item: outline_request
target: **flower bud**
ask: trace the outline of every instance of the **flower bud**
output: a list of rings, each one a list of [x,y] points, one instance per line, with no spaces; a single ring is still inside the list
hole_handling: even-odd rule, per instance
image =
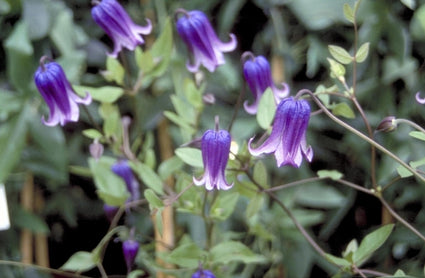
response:
[[[390,116],[386,117],[380,122],[375,131],[376,132],[389,132],[393,131],[397,128],[397,124],[395,120],[396,118],[393,116]]]
[[[91,155],[96,161],[102,156],[104,149],[103,145],[96,140],[91,144],[90,143],[89,150]]]
[[[122,247],[123,253],[127,268],[127,271],[130,272],[133,265],[139,249],[139,243],[136,241],[132,239],[127,239],[129,240],[126,240],[122,243]]]

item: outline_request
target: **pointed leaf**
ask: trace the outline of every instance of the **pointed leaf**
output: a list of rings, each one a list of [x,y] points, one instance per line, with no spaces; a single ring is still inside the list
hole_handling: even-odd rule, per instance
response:
[[[410,136],[417,139],[424,141],[425,141],[425,133],[418,131],[413,131],[409,133],[409,137]]]
[[[394,224],[389,224],[380,228],[369,234],[362,240],[358,249],[354,252],[353,259],[354,264],[359,265],[363,262],[386,241],[389,236],[393,230]]]
[[[199,149],[184,147],[175,150],[175,154],[184,162],[189,165],[195,167],[203,168],[204,166],[203,164],[201,151]]]
[[[332,110],[333,115],[342,116],[346,118],[353,119],[355,118],[355,115],[353,111],[348,105],[348,104],[344,102],[336,104]]]
[[[347,3],[345,3],[343,7],[343,12],[346,19],[352,23],[356,22],[355,21],[355,17],[354,12],[350,5]]]
[[[367,56],[368,56],[369,48],[370,43],[368,42],[367,42],[362,45],[361,46],[358,50],[356,54],[356,61],[357,63],[361,63],[366,60]]]
[[[275,113],[276,109],[276,105],[274,97],[273,92],[271,88],[267,88],[267,89],[263,94],[260,99],[257,112],[257,121],[260,126],[264,129],[265,129],[269,128],[273,120]]]
[[[135,172],[146,185],[152,189],[158,194],[162,195],[164,194],[163,187],[163,183],[160,177],[149,167],[145,164],[138,162],[130,162],[131,167],[132,167]]]
[[[318,176],[322,178],[329,178],[333,180],[338,180],[342,178],[343,176],[343,174],[336,170],[319,170],[317,173]]]
[[[232,214],[234,210],[239,197],[239,193],[235,192],[233,193],[227,194],[216,199],[211,208],[211,217],[220,220],[225,220]]]
[[[84,96],[88,93],[90,94],[93,100],[96,100],[100,102],[107,103],[112,103],[114,102],[121,97],[124,93],[124,89],[119,87],[109,86],[105,86],[97,88],[85,86],[76,86],[74,85],[73,87],[77,94],[81,95],[79,96]]]
[[[163,202],[155,193],[152,189],[146,189],[144,193],[144,195],[149,204],[151,210],[156,209],[158,209],[164,207],[164,203]]]
[[[339,62],[343,64],[349,64],[353,61],[353,57],[343,48],[335,45],[329,45],[328,48],[331,55]]]
[[[211,257],[210,261],[214,263],[222,263],[227,264],[230,262],[238,261],[242,262],[246,264],[257,263],[264,263],[268,260],[264,256],[253,253],[249,248],[240,242],[236,241],[225,241],[227,242],[222,242],[213,247],[210,252]]]
[[[95,267],[96,265],[93,254],[90,252],[83,251],[79,251],[79,252],[74,253],[68,260],[61,268],[63,270],[78,272],[82,272],[87,271]]]

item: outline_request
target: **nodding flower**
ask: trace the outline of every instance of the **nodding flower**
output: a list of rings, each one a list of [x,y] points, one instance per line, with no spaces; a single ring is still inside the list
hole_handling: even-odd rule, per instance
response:
[[[79,110],[78,103],[89,105],[92,101],[91,97],[88,93],[85,98],[81,98],[76,94],[66,76],[61,66],[55,62],[47,62],[46,64],[47,57],[43,56],[40,60],[40,65],[34,75],[34,79],[35,85],[49,107],[50,113],[49,118],[47,121],[42,116],[42,122],[48,126],[54,126],[58,124],[63,126],[69,122],[77,122],[79,118]]]
[[[303,155],[310,163],[313,156],[313,151],[311,147],[306,144],[306,131],[310,116],[310,108],[309,103],[305,100],[297,100],[292,97],[284,99],[280,102],[277,108],[272,129],[271,135],[262,145],[257,148],[252,148],[251,144],[254,138],[249,139],[248,147],[249,151],[252,155],[257,156],[263,153],[274,153],[278,167],[289,164],[297,168],[301,166]]]
[[[128,239],[122,242],[122,249],[127,268],[127,272],[130,273],[136,257],[139,250],[139,242],[138,242],[133,239]]]
[[[230,42],[224,43],[218,38],[207,17],[203,12],[195,10],[191,11],[186,11],[182,9],[176,10],[176,15],[181,14],[183,15],[177,19],[176,26],[178,33],[193,56],[193,65],[188,61],[186,64],[187,69],[191,72],[197,72],[201,64],[210,72],[214,72],[217,67],[225,63],[223,52],[229,52],[234,50],[238,44],[234,34],[230,34]]]
[[[115,0],[105,0],[99,1],[95,0],[91,2],[95,5],[94,6],[91,11],[92,18],[108,35],[112,40],[114,44],[114,48],[112,52],[107,54],[115,59],[123,47],[133,51],[136,47],[136,46],[144,43],[144,38],[140,35],[148,35],[152,30],[152,23],[147,18],[147,26],[142,26],[136,25],[122,6]]]
[[[192,274],[191,278],[215,278],[215,275],[209,270],[200,269],[196,271],[196,272]]]
[[[201,146],[202,155],[204,167],[204,175],[199,179],[193,178],[194,184],[198,186],[204,185],[207,190],[219,189],[226,190],[230,189],[233,185],[228,183],[225,176],[225,170],[229,157],[231,141],[231,135],[225,130],[217,130],[207,130],[202,137]]]
[[[244,104],[245,111],[250,114],[256,114],[259,102],[262,95],[266,89],[270,87],[274,95],[275,101],[277,106],[281,100],[289,95],[289,87],[287,83],[282,83],[283,88],[281,89],[277,88],[273,82],[271,72],[270,65],[266,58],[262,56],[255,57],[251,52],[246,52],[242,55],[243,65],[243,69],[244,77],[254,97],[254,103],[248,106],[248,101],[245,101]]]
[[[130,200],[136,200],[140,198],[139,184],[133,173],[133,172],[127,160],[119,160],[111,166],[111,170],[117,175],[121,177],[125,182],[128,190],[130,194],[131,195]]]

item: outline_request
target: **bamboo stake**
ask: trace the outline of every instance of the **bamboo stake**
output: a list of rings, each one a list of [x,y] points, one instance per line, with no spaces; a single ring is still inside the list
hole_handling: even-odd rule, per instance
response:
[[[49,268],[49,258],[48,245],[47,236],[44,234],[37,233],[39,234],[35,234],[35,261],[37,265],[44,267]],[[36,212],[41,212],[41,211],[44,206],[44,199],[41,191],[37,186],[35,189],[35,200],[34,207]]]
[[[20,245],[20,249],[22,258],[21,259],[22,263],[31,264],[33,261],[33,239],[31,231],[27,229],[23,229],[21,232]],[[28,173],[25,181],[24,186],[21,192],[21,204],[24,209],[30,212],[34,211],[33,210],[34,190],[33,178],[32,174]]]

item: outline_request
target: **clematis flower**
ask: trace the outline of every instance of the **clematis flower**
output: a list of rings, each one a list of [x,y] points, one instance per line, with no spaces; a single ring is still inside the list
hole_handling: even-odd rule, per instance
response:
[[[245,101],[244,104],[245,111],[250,114],[256,114],[258,105],[261,97],[265,90],[269,87],[272,89],[274,96],[276,104],[277,104],[284,98],[288,96],[289,92],[289,87],[286,83],[282,83],[283,89],[280,89],[275,86],[272,78],[270,66],[269,62],[262,56],[254,57],[251,52],[245,52],[242,56],[242,60],[246,60],[243,65],[243,69],[244,77],[254,97],[254,101],[252,105],[248,105],[248,101]]]
[[[226,190],[231,188],[233,184],[228,184],[225,177],[225,169],[228,161],[231,142],[231,135],[225,130],[220,130],[207,130],[202,137],[201,146],[202,155],[204,167],[204,175],[199,179],[193,178],[194,184],[198,186],[204,185],[207,190],[219,189]]]
[[[421,98],[421,92],[417,92],[415,96],[417,102],[421,104],[425,104],[425,98]]]
[[[252,155],[257,156],[263,153],[274,153],[278,167],[288,164],[298,168],[301,164],[303,155],[310,163],[313,156],[313,152],[311,147],[307,146],[305,137],[310,115],[310,106],[306,100],[297,100],[291,97],[283,100],[278,105],[270,137],[259,147],[255,149],[250,146],[254,138],[249,139],[248,147],[249,151]]]
[[[146,35],[150,33],[152,29],[152,24],[147,18],[147,26],[142,26],[136,25],[131,19],[123,7],[115,0],[104,0],[100,1],[91,1],[95,5],[91,11],[92,17],[97,24],[104,30],[113,41],[114,47],[112,53],[108,53],[109,56],[116,58],[118,54],[122,49],[124,47],[130,50],[134,50],[136,46],[145,43],[141,35],[141,34]]]
[[[190,51],[193,55],[194,63],[187,62],[186,65],[187,69],[191,72],[197,72],[201,64],[208,70],[211,72],[215,71],[216,67],[225,63],[223,52],[229,52],[234,50],[238,44],[234,34],[230,34],[231,42],[224,43],[219,40],[207,17],[203,12],[195,10],[190,12],[180,9],[176,11],[183,14],[177,21],[176,26],[178,33],[185,43]]]
[[[131,272],[131,270],[138,252],[139,250],[139,243],[136,241],[132,239],[127,239],[129,240],[125,240],[122,244],[122,247],[123,253],[127,268],[127,273]]]
[[[115,163],[111,166],[111,170],[117,175],[119,176],[125,181],[127,188],[131,195],[131,200],[136,200],[140,198],[139,185],[138,181],[137,181],[127,160],[119,160],[119,161]]]
[[[40,93],[49,107],[50,113],[49,118],[46,122],[43,115],[42,121],[46,126],[64,125],[68,122],[77,122],[79,118],[79,113],[78,102],[87,105],[91,103],[91,97],[88,93],[85,98],[81,98],[76,94],[68,80],[62,68],[58,63],[54,62],[45,63],[46,58],[48,57],[44,56],[40,59],[40,65],[34,75],[34,80],[37,88]]]
[[[211,271],[202,269],[197,270],[195,273],[192,274],[191,278],[215,278],[215,276]]]

